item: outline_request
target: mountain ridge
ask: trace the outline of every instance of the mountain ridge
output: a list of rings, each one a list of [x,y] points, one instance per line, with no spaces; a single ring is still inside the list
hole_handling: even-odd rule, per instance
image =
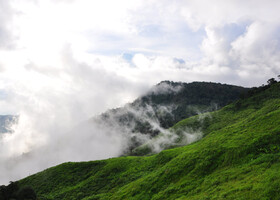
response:
[[[19,181],[21,186],[30,185],[34,188],[40,199],[81,199],[85,200],[104,199],[206,199],[280,199],[280,178],[279,174],[280,158],[280,83],[276,83],[263,90],[211,113],[211,119],[201,122],[198,116],[193,116],[177,123],[173,128],[178,130],[190,127],[196,129],[201,127],[206,134],[201,140],[186,146],[165,150],[158,154],[150,156],[139,157],[131,156],[115,158],[105,160],[76,163],[65,163],[48,169]]]
[[[129,138],[128,147],[124,150],[124,154],[133,154],[134,149],[142,145],[143,143],[143,138],[152,138],[157,137],[159,133],[169,128],[182,119],[202,113],[216,110],[238,99],[243,94],[249,91],[251,89],[232,85],[208,82],[194,82],[190,83],[167,81],[162,81],[153,87],[146,93],[131,103],[127,104],[123,107],[109,110],[91,120],[95,121],[98,124],[102,124],[107,127],[118,128],[124,132],[128,131],[133,134],[127,134]]]

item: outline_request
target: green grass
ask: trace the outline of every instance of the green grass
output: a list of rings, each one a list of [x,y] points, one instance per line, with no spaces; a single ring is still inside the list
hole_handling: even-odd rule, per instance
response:
[[[177,131],[186,129],[201,130],[205,135],[201,140],[190,145],[166,150],[151,156],[136,157],[130,156],[97,161],[74,163],[65,163],[48,169],[19,181],[21,185],[31,185],[37,193],[39,199],[81,199],[85,200],[104,199],[152,199],[156,200],[169,199],[195,199],[199,200],[208,199],[264,199],[280,199],[280,84],[275,84],[268,89],[252,96],[229,105],[218,111],[206,114],[204,118],[197,116],[186,119],[176,124],[173,129]]]

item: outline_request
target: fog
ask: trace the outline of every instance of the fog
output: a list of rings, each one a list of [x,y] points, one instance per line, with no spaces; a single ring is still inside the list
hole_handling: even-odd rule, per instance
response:
[[[106,121],[99,118],[97,113],[90,115],[86,115],[85,109],[91,108],[96,109],[108,100],[109,102],[119,97],[119,88],[116,84],[111,87],[116,87],[116,94],[111,89],[104,84],[99,87],[99,90],[111,91],[106,95],[102,94],[103,99],[102,103],[98,101],[100,97],[96,94],[91,98],[81,100],[79,95],[74,95],[70,97],[64,93],[55,93],[49,90],[47,95],[42,91],[31,99],[27,96],[21,96],[20,98],[25,100],[22,104],[20,113],[17,122],[10,127],[13,133],[6,134],[2,134],[0,140],[0,176],[1,184],[6,184],[10,181],[15,181],[34,173],[55,165],[70,161],[83,161],[103,159],[120,156],[124,154],[130,146],[131,138],[134,138],[139,144],[147,145],[151,149],[151,153],[158,153],[166,147],[175,144],[179,136],[172,131],[162,128],[156,116],[155,112],[160,110],[160,113],[170,113],[177,106],[172,104],[164,106],[160,106],[152,107],[148,105],[141,106],[136,104],[134,107],[129,104],[124,104],[122,110],[116,115],[111,115],[109,111]],[[161,132],[155,139],[148,134],[143,134],[139,132],[133,132],[135,124],[131,123],[126,126],[118,123],[117,117],[128,112],[132,113],[137,119],[148,122],[151,125],[152,131],[157,130]],[[180,87],[172,87],[164,83],[160,85],[151,88],[148,93],[139,86],[138,94],[150,94],[151,92],[155,94],[174,93],[180,91]],[[183,145],[196,141],[202,137],[202,133],[198,131],[183,130],[181,133],[182,140],[180,144]],[[120,93],[124,97],[124,90]],[[82,102],[77,103],[78,100]]]

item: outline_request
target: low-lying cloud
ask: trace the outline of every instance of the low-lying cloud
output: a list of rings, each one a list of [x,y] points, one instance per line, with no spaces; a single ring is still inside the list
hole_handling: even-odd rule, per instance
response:
[[[183,138],[180,144],[182,145],[191,143],[201,138],[202,132],[191,132],[183,131],[180,136],[171,131],[161,127],[158,117],[159,114],[170,114],[176,107],[176,105],[159,106],[153,107],[147,104],[143,106],[135,104],[133,108],[130,104],[125,106],[121,112],[113,115],[108,112],[109,114],[104,121],[101,117],[84,119],[80,116],[86,116],[84,113],[88,106],[97,106],[102,104],[93,104],[87,101],[96,99],[83,99],[85,104],[90,105],[80,105],[75,102],[80,99],[79,95],[70,97],[65,94],[49,90],[45,97],[46,91],[42,91],[31,98],[27,95],[19,96],[14,100],[22,100],[21,110],[18,122],[13,125],[13,134],[3,134],[0,140],[0,153],[1,171],[0,175],[1,183],[7,183],[12,180],[17,180],[51,166],[70,161],[82,161],[103,159],[122,155],[126,153],[131,146],[131,141],[134,140],[139,145],[148,145],[152,153],[158,152],[169,146],[174,145],[179,137]],[[134,115],[138,120],[149,123],[151,132],[158,131],[160,134],[155,138],[148,134],[144,134],[140,132],[135,132],[135,123],[133,122],[126,125],[119,123],[119,117],[129,112]],[[163,82],[162,87],[154,88],[152,92],[158,94],[172,93],[180,91],[180,87],[176,87],[172,88]],[[101,87],[106,90],[106,85]]]

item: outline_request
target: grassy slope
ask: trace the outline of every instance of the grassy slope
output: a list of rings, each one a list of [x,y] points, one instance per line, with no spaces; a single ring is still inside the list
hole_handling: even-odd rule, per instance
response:
[[[156,155],[144,157],[126,157],[114,158],[106,160],[76,163],[65,163],[28,177],[20,181],[20,185],[31,185],[42,199],[81,199],[85,200],[102,199],[220,199],[280,199],[280,107],[280,84],[276,84],[270,88],[249,98],[230,105],[218,111],[211,113],[211,117],[206,117],[203,121],[196,117],[189,118],[180,122],[173,127],[178,130],[186,127],[201,128],[206,135],[202,140],[187,146],[166,150]]]

